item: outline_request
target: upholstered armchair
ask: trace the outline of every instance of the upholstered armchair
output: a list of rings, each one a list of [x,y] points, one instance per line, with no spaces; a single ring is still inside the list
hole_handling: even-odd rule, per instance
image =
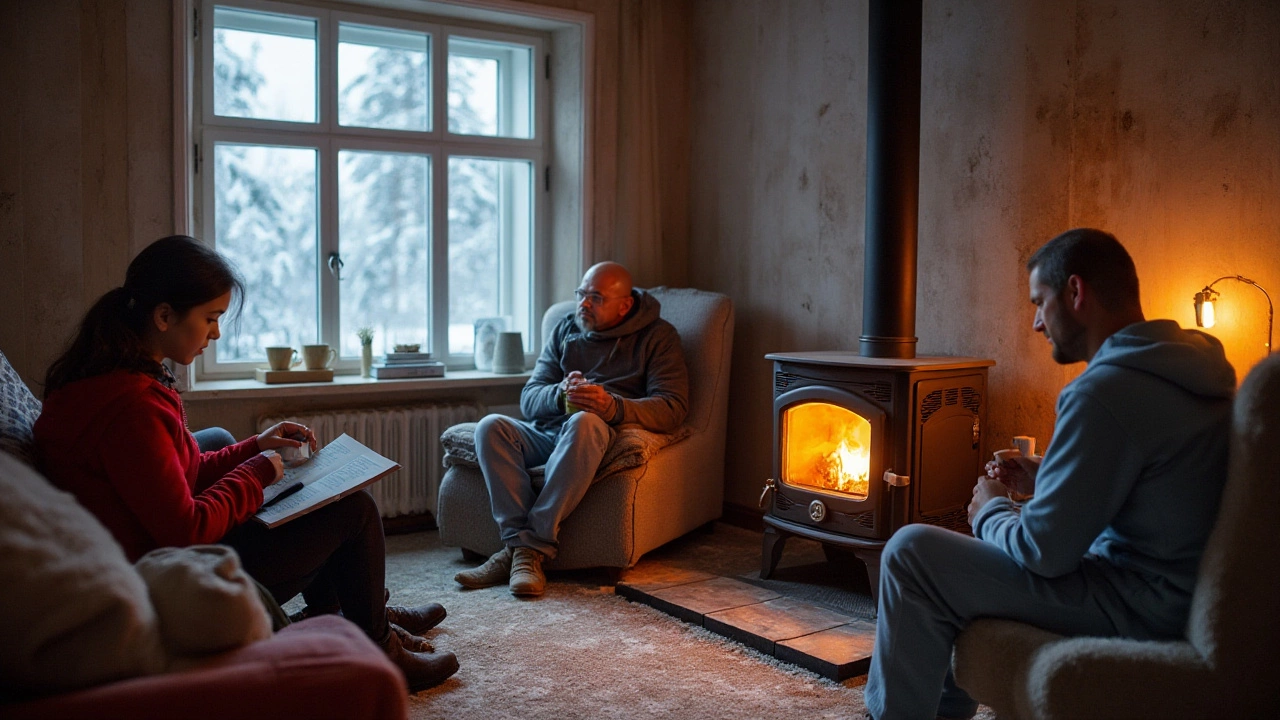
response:
[[[986,619],[973,622],[957,639],[953,665],[957,683],[980,702],[994,708],[1001,718],[1125,718],[1247,718],[1280,717],[1280,691],[1275,688],[1280,671],[1280,615],[1277,598],[1280,552],[1275,523],[1280,515],[1280,355],[1270,355],[1254,368],[1239,390],[1234,407],[1228,478],[1218,518],[1202,561],[1184,639],[1161,642],[1111,638],[1065,638],[1031,626],[1007,620]]]
[[[659,287],[649,291],[661,304],[661,315],[678,330],[690,377],[689,413],[684,426],[671,436],[659,438],[640,430],[619,431],[597,474],[597,480],[561,528],[559,554],[545,566],[551,569],[598,567],[621,569],[632,567],[643,554],[721,516],[722,510],[727,407],[734,314],[731,301],[725,295],[697,290]],[[468,445],[473,424],[452,427],[444,435],[446,471],[439,492],[437,519],[443,544],[462,548],[464,553],[487,557],[502,547],[497,526],[492,517],[487,488]],[[561,302],[550,307],[543,318],[543,337],[547,337],[554,322],[573,309],[573,302]]]

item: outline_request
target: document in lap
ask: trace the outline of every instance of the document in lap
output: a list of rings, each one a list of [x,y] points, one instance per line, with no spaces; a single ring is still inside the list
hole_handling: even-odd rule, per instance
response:
[[[264,505],[254,516],[256,520],[270,528],[274,528],[355,492],[379,480],[402,466],[386,458],[347,435],[344,434],[313,454],[310,460],[299,466],[285,469],[282,479],[264,489]]]

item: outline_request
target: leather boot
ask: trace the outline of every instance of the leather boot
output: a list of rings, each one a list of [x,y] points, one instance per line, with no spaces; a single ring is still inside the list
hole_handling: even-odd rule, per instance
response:
[[[536,550],[526,547],[518,547],[514,549],[510,577],[510,590],[514,595],[522,597],[534,597],[541,596],[545,591],[546,582],[545,575],[542,569],[543,556]]]
[[[410,692],[414,693],[437,685],[451,676],[458,670],[459,666],[456,656],[451,652],[414,652],[402,643],[401,635],[392,629],[382,644],[382,649],[405,677]]]
[[[512,552],[510,548],[506,547],[494,554],[483,564],[470,570],[461,571],[455,575],[455,581],[464,587],[472,589],[479,589],[507,583],[510,579],[512,559]]]
[[[387,605],[386,612],[388,622],[399,626],[415,635],[422,635],[439,624],[446,616],[446,609],[438,603],[428,603],[423,605],[410,607]]]

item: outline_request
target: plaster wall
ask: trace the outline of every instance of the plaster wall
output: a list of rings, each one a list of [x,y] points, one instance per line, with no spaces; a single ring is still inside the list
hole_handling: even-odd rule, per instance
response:
[[[1015,433],[1050,441],[1058,390],[1084,368],[1056,366],[1042,337],[1033,334],[1024,262],[1042,242],[1070,227],[1095,226],[1116,233],[1138,264],[1145,314],[1194,325],[1191,295],[1217,276],[1243,274],[1280,295],[1280,95],[1280,5],[1268,0],[1038,0],[1014,3],[991,0],[928,0],[924,6],[917,352],[992,357],[986,450],[1004,447]],[[694,5],[691,284],[730,294],[738,309],[731,396],[726,501],[752,510],[771,468],[771,367],[765,352],[857,348],[861,326],[865,180],[866,4],[865,0],[716,0]],[[1254,288],[1226,280],[1216,329],[1241,377],[1264,353],[1266,302]]]

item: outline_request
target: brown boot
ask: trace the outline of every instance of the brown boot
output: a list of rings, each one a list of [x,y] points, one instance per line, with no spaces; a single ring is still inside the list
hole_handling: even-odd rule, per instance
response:
[[[483,564],[470,570],[461,571],[455,575],[455,581],[464,587],[472,589],[479,589],[507,583],[511,575],[512,552],[510,548],[506,547],[494,554]]]
[[[438,603],[428,603],[424,605],[408,607],[388,605],[386,611],[388,621],[403,628],[416,635],[422,635],[440,623],[446,616],[446,609]]]
[[[523,547],[514,548],[510,577],[510,590],[514,595],[522,597],[534,597],[541,596],[545,591],[546,582],[545,575],[542,569],[543,556],[537,551],[531,548]]]
[[[455,655],[450,652],[415,652],[406,647],[402,642],[400,634],[393,629],[382,643],[382,649],[404,675],[410,692],[414,693],[437,685],[453,675],[458,670],[459,665]]]
[[[414,634],[403,628],[392,623],[390,626],[393,633],[398,635],[402,646],[412,652],[419,653],[434,653],[434,646],[426,639]]]

